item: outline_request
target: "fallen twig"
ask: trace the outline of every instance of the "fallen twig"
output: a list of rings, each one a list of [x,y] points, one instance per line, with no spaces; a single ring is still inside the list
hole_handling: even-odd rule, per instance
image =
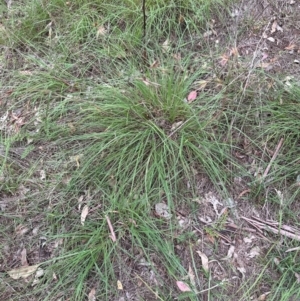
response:
[[[281,225],[278,223],[274,221],[263,221],[260,219],[256,217],[252,217],[252,219],[246,218],[247,217],[242,217],[244,220],[257,229],[264,230],[277,234],[281,235],[300,241],[300,232],[298,229],[285,225]]]
[[[243,191],[238,195],[237,199],[239,199],[245,194],[251,192],[251,190],[249,189],[247,189]]]
[[[296,251],[300,250],[300,247],[294,247],[296,248],[291,248],[285,251],[286,253],[294,251]]]
[[[276,158],[283,143],[284,139],[282,138],[281,138],[272,157],[264,173],[262,178],[265,178],[268,174],[272,164]]]
[[[251,228],[245,227],[240,227],[232,223],[227,224],[225,225],[227,226],[234,229],[235,230],[245,231],[253,233],[257,233],[257,230]]]
[[[289,232],[285,230],[280,229],[280,230],[267,226],[266,225],[265,230],[275,233],[273,234],[278,234],[294,239],[298,241],[300,241],[300,235],[297,235]]]
[[[257,232],[263,234],[263,231],[262,231],[260,226],[262,226],[258,224],[258,222],[252,220],[245,217],[240,217],[243,219],[248,222],[251,226],[257,230]]]
[[[109,218],[106,214],[105,217],[108,224],[110,231],[111,234],[110,237],[114,243],[115,241],[116,243],[117,238],[116,240],[116,237],[113,227]]]

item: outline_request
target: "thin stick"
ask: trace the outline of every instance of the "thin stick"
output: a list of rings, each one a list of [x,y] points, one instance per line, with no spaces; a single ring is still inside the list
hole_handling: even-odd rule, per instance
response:
[[[111,234],[110,237],[114,243],[115,241],[116,243],[117,238],[116,240],[116,237],[113,227],[109,218],[106,214],[105,217],[108,224],[109,229]]]
[[[282,229],[282,226],[279,230],[276,228],[275,227],[279,226],[279,224],[275,222],[274,223],[268,222],[263,221],[255,217],[251,217],[253,218],[251,219],[244,217],[240,217],[245,220],[251,225],[257,229],[264,230],[290,238],[294,239],[295,240],[300,241],[300,232],[296,229],[295,228],[294,233],[287,230]],[[290,228],[290,227],[284,225],[285,229]]]
[[[143,19],[143,41],[145,47],[146,30],[146,10],[145,6],[146,0],[143,0],[142,3]]]
[[[275,234],[279,234],[290,238],[295,240],[300,241],[300,236],[289,232],[281,229],[279,230],[276,229],[268,226],[266,225],[264,229],[271,232]]]
[[[220,282],[222,283],[216,284],[216,285],[206,289],[202,290],[198,292],[197,293],[197,294],[201,294],[207,291],[209,291],[213,289],[222,285],[223,285],[224,282],[229,281],[226,279],[224,279]]]
[[[138,279],[140,279],[141,282],[144,283],[147,288],[154,294],[155,298],[160,300],[163,301],[165,301],[157,294],[159,293],[154,292],[152,288],[136,273],[135,274]]]
[[[300,250],[300,247],[294,247],[296,248],[292,248],[285,251],[286,253],[294,251],[296,251]]]
[[[282,138],[281,138],[272,157],[263,175],[263,177],[264,179],[267,175],[270,169],[272,164],[276,158],[283,143],[284,139]]]
[[[243,191],[238,195],[237,199],[239,199],[245,194],[251,192],[251,191],[252,190],[248,189]]]

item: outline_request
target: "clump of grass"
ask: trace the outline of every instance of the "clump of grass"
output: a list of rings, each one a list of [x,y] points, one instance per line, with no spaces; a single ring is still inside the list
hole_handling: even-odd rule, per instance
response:
[[[5,23],[5,27],[10,36],[8,45],[19,48],[31,46],[35,48],[38,46],[45,49],[50,46],[64,51],[77,52],[79,47],[88,46],[100,50],[106,48],[106,53],[113,57],[120,57],[126,53],[131,52],[135,53],[136,47],[140,47],[142,43],[143,29],[142,1],[138,0],[111,2],[101,0],[93,1],[77,1],[68,2],[57,0],[49,1],[31,1],[26,5],[14,5],[9,17]],[[207,30],[206,22],[210,19],[212,11],[216,12],[224,6],[224,2],[219,0],[211,1],[172,1],[146,1],[147,25],[147,32],[146,43],[151,42],[152,47],[156,45],[155,41],[161,41],[173,35],[181,35],[185,32],[191,35],[196,33],[200,35],[201,29]],[[99,28],[105,29],[105,34],[96,35]],[[109,41],[110,47],[116,50],[107,48]]]
[[[184,268],[177,259],[170,240],[173,232],[178,226],[175,220],[165,222],[153,220],[152,212],[154,204],[162,201],[168,203],[172,213],[182,201],[197,194],[197,180],[200,175],[208,175],[213,183],[222,191],[229,179],[228,170],[234,166],[230,154],[230,148],[223,139],[228,127],[221,94],[212,96],[204,92],[199,94],[193,103],[186,103],[186,97],[191,90],[198,74],[189,77],[186,73],[178,72],[172,63],[162,68],[150,71],[146,74],[118,87],[94,87],[84,99],[79,95],[52,104],[40,129],[39,136],[70,148],[62,157],[67,161],[72,157],[76,159],[68,163],[68,171],[73,177],[67,188],[63,202],[55,202],[55,207],[49,215],[49,224],[55,225],[56,231],[64,233],[65,251],[60,263],[53,267],[60,275],[60,282],[51,285],[54,295],[64,285],[73,282],[75,287],[70,292],[78,301],[88,289],[84,286],[94,277],[102,278],[104,285],[98,294],[103,298],[109,299],[118,292],[108,288],[120,277],[113,266],[120,264],[123,258],[129,259],[135,248],[140,249],[144,257],[151,261],[151,254],[155,253],[166,274],[162,275],[156,270],[157,262],[153,265],[156,275],[165,283],[164,287],[157,287],[158,293],[163,299],[172,294],[172,289],[176,278],[185,275]],[[79,224],[78,212],[73,210],[82,191],[92,191],[96,196],[90,198],[89,207],[101,205],[101,213],[92,214],[84,227]],[[117,232],[118,241],[116,245],[110,241],[108,228],[104,215],[108,213]],[[64,272],[66,266],[72,268],[74,272],[70,275]],[[61,229],[61,224],[68,224],[67,229]],[[70,120],[74,126],[69,128]]]
[[[199,96],[193,105],[185,102],[191,82],[184,79],[184,75],[177,75],[171,72],[150,77],[148,86],[140,80],[135,82],[133,86],[124,91],[113,88],[103,90],[102,94],[81,104],[81,117],[77,125],[84,131],[79,135],[74,135],[70,139],[84,144],[83,156],[80,167],[76,173],[76,183],[83,187],[90,185],[108,187],[113,180],[115,190],[124,192],[149,193],[154,189],[160,189],[174,194],[181,189],[187,189],[188,185],[193,186],[197,173],[206,173],[216,185],[223,185],[227,182],[226,167],[230,162],[229,150],[227,145],[222,142],[222,135],[227,125],[220,123],[216,112],[220,112],[221,105],[217,98],[213,99],[205,99],[205,94]]]
[[[291,252],[286,253],[285,251],[289,249],[293,249],[297,244],[286,241],[279,244],[268,252],[267,257],[268,263],[265,265],[268,266],[268,272],[264,274],[263,272],[259,275],[257,283],[259,285],[261,282],[266,283],[270,286],[269,291],[268,298],[273,301],[278,300],[286,301],[289,300],[298,300],[300,296],[298,286],[298,279],[300,270],[299,260],[299,256],[297,248]]]
[[[92,213],[86,221],[85,226],[75,225],[75,220],[69,220],[73,223],[72,230],[65,235],[58,237],[63,237],[65,243],[64,252],[52,266],[49,270],[49,276],[45,277],[47,281],[46,286],[51,288],[51,294],[50,299],[60,294],[62,286],[69,287],[69,295],[73,296],[74,300],[80,300],[87,294],[94,283],[97,289],[97,296],[108,301],[119,295],[116,284],[118,279],[128,289],[136,286],[136,273],[141,259],[145,260],[153,270],[158,283],[149,283],[162,299],[173,294],[174,278],[184,275],[184,269],[178,259],[171,245],[172,236],[170,231],[166,229],[164,235],[154,220],[149,219],[149,209],[146,198],[133,201],[130,205],[126,199],[114,198],[108,199],[108,195],[102,201],[104,210]],[[109,237],[109,232],[107,222],[104,216],[103,212],[111,219],[118,242],[113,243]],[[53,271],[60,280],[54,284],[51,277]],[[90,205],[99,203],[92,201]]]

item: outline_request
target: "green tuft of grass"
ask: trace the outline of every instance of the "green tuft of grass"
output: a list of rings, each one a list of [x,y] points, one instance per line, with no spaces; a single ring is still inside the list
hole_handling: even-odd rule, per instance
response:
[[[93,186],[111,188],[121,195],[125,193],[144,193],[149,194],[154,190],[162,190],[169,196],[183,190],[187,191],[196,184],[197,174],[208,174],[211,180],[218,186],[223,187],[228,179],[227,170],[232,163],[228,145],[222,142],[222,136],[228,125],[220,122],[222,102],[217,99],[207,99],[204,93],[192,104],[188,104],[186,100],[191,84],[191,79],[185,79],[184,74],[177,75],[171,71],[166,73],[149,77],[145,84],[141,79],[136,81],[125,90],[112,88],[103,89],[102,93],[80,104],[80,115],[76,127],[82,129],[80,133],[64,140],[83,143],[85,147],[81,152],[80,167],[75,171],[74,182],[81,187]]]

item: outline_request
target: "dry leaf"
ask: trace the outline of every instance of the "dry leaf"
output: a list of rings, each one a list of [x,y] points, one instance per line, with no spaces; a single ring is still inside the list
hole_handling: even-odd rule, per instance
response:
[[[185,19],[183,15],[181,13],[178,18],[178,23],[181,25],[185,23]]]
[[[21,265],[24,266],[28,266],[27,257],[27,252],[25,247],[21,252]]]
[[[247,244],[253,243],[252,242],[252,240],[256,239],[256,237],[252,235],[249,237],[247,237],[243,238],[244,243]]]
[[[166,39],[164,43],[162,45],[162,49],[164,53],[166,53],[170,51],[170,47],[169,43],[170,43],[169,39]]]
[[[81,163],[79,163],[81,159],[83,156],[83,154],[78,154],[80,155],[70,156],[70,161],[72,162],[76,162],[77,168],[79,168],[80,164]]]
[[[96,290],[95,288],[92,288],[88,295],[88,301],[96,301],[96,296],[95,298]]]
[[[243,267],[237,267],[237,270],[242,274],[242,278],[244,278],[246,273],[246,269]]]
[[[214,79],[214,83],[216,88],[221,87],[222,88],[225,84],[225,83],[222,79],[217,77],[217,78]]]
[[[232,47],[230,51],[230,56],[233,56],[238,57],[239,55],[238,48],[236,47]]]
[[[257,300],[259,301],[263,301],[267,300],[267,296],[271,293],[270,292],[266,292],[268,293],[265,293],[259,296]]]
[[[56,279],[58,279],[56,274],[53,272],[52,277],[53,280],[56,281],[58,280]]]
[[[29,70],[22,70],[24,71],[19,71],[20,75],[24,75],[29,76],[33,75],[33,72]]]
[[[261,61],[266,60],[264,59],[268,58],[268,53],[264,52],[263,51]]]
[[[266,62],[263,62],[259,64],[258,63],[257,67],[260,68],[264,69],[269,70],[273,67],[272,66],[271,64]]]
[[[209,270],[208,261],[208,257],[204,253],[200,251],[196,251],[201,258],[202,264],[202,266],[205,272],[208,272]]]
[[[172,215],[173,214],[170,214],[168,205],[164,203],[157,203],[155,206],[155,211],[157,215],[157,216],[167,219],[171,219]]]
[[[148,80],[145,76],[142,80],[145,85],[148,86],[152,86],[159,87],[160,85],[160,84],[153,82],[152,83],[149,79]]]
[[[105,36],[107,32],[107,31],[104,26],[99,26],[96,33],[96,37],[99,38],[99,36]]]
[[[276,20],[275,20],[272,25],[271,30],[271,34],[275,32],[276,32],[277,28],[277,24],[278,25]]]
[[[85,195],[81,195],[78,200],[78,210],[80,211],[84,196]]]
[[[63,238],[59,238],[54,240],[53,248],[56,249],[60,246],[62,246],[64,242],[64,239]]]
[[[180,122],[174,122],[176,123],[172,124],[171,131],[174,131],[180,127],[183,123],[183,121],[178,121]]]
[[[155,60],[150,66],[150,68],[156,68],[160,66],[158,65],[160,65],[158,60]]]
[[[227,255],[226,257],[221,260],[227,260],[231,258],[232,258],[233,255],[235,250],[235,246],[231,245],[228,250]]]
[[[174,55],[173,53],[173,57],[176,61],[180,62],[178,61],[181,61],[181,54],[179,53],[175,53]]]
[[[30,230],[29,228],[23,225],[18,225],[15,230],[16,235],[18,236],[22,236],[28,233]]]
[[[289,44],[288,46],[283,49],[288,50],[293,50],[298,47],[294,44]]]
[[[299,274],[295,272],[294,274],[296,278],[297,284],[300,284],[300,274]]]
[[[33,228],[32,231],[32,235],[35,236],[38,234],[39,230],[39,226],[37,226]]]
[[[197,90],[202,91],[200,90],[204,90],[206,86],[209,82],[208,80],[200,80],[195,83]],[[211,78],[210,79],[211,81]]]
[[[230,57],[229,55],[225,54],[224,54],[220,57],[221,59],[219,62],[219,64],[223,67],[226,65]]]
[[[184,282],[180,281],[176,281],[177,287],[178,287],[180,291],[185,292],[190,292],[192,291],[188,284],[187,284]]]
[[[217,206],[223,206],[223,204],[219,202],[215,195],[211,192],[205,194],[205,201],[211,203],[217,216],[220,216],[220,214],[218,210]]]
[[[40,178],[41,180],[45,180],[46,178],[46,174],[44,170],[40,170]]]
[[[195,91],[191,91],[188,96],[187,98],[188,102],[189,103],[193,102],[197,97],[197,91],[193,90]]]
[[[26,266],[14,269],[11,270],[7,272],[11,278],[15,279],[16,280],[21,278],[25,278],[24,279],[30,276],[36,271],[39,266],[39,264],[31,266]]]
[[[72,134],[76,132],[76,127],[71,123],[69,123],[67,124],[70,130],[71,135]]]
[[[123,286],[120,280],[117,281],[117,286],[118,290],[123,290]]]
[[[81,215],[81,223],[84,227],[85,220],[88,214],[89,210],[89,209],[87,205],[85,205],[82,210]]]
[[[186,229],[190,224],[190,220],[187,218],[182,218],[179,216],[176,218],[178,219],[178,223],[179,227],[184,228],[182,229]]]
[[[231,12],[231,17],[234,18],[239,16],[240,15],[240,11],[239,13],[238,9],[233,9],[235,10]]]
[[[131,223],[136,227],[137,227],[137,224],[135,220],[130,218],[127,220]]]
[[[298,174],[296,178],[296,185],[299,186],[300,184],[300,174]]]
[[[189,264],[189,269],[188,274],[190,281],[193,287],[197,286],[196,285],[195,279],[195,275],[193,271],[193,270]]]
[[[260,255],[260,249],[257,245],[256,247],[253,247],[250,251],[249,253],[249,257],[252,258],[256,257]]]
[[[215,244],[215,240],[216,240],[214,236],[212,235],[207,234],[206,237],[206,239],[210,242],[212,243],[210,244]]]
[[[203,35],[204,38],[208,38],[210,36],[214,33],[212,30],[207,30],[209,31],[206,31]]]
[[[277,267],[278,265],[279,267],[280,261],[279,259],[275,257],[273,260],[273,261]]]
[[[40,282],[40,279],[38,279],[44,275],[44,270],[40,268],[38,268],[35,275],[34,279],[32,283],[32,286],[34,286]]]

